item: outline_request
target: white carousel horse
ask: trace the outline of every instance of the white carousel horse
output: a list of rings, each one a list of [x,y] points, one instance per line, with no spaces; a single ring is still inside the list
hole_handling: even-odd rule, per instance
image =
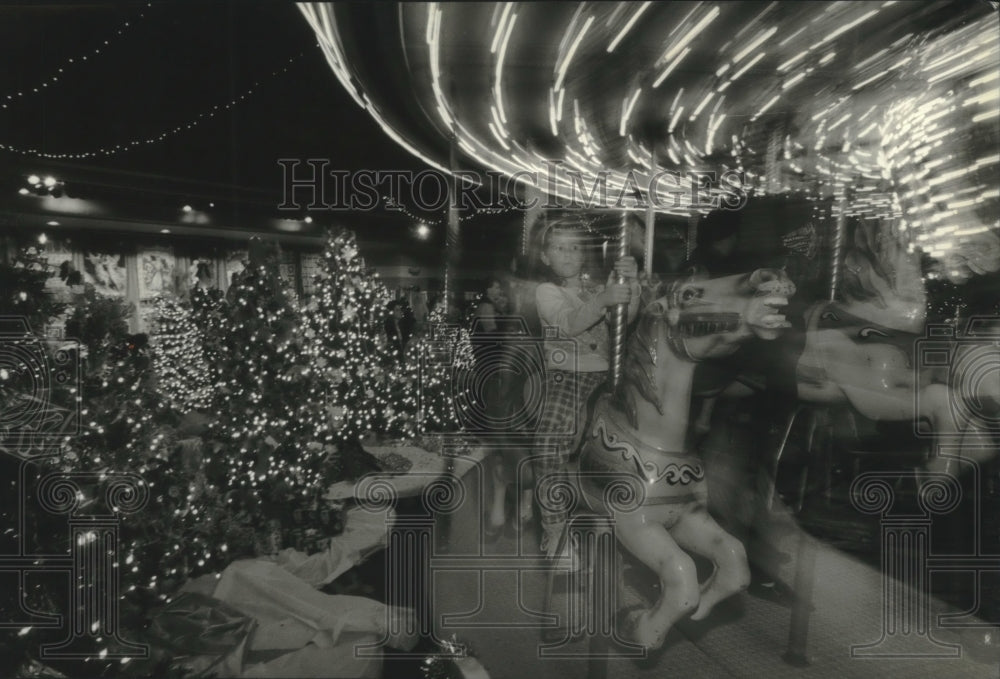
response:
[[[598,399],[580,454],[578,481],[584,498],[595,511],[606,512],[614,518],[616,537],[625,548],[657,574],[661,583],[660,598],[651,609],[631,612],[624,634],[650,650],[660,647],[672,626],[687,614],[702,620],[718,602],[748,587],[749,573],[743,544],[723,530],[707,513],[704,466],[686,446],[694,370],[698,360],[730,355],[749,338],[775,339],[787,325],[781,311],[796,288],[781,271],[762,269],[749,274],[708,280],[690,279],[674,282],[668,293],[645,308],[626,348],[621,383],[617,392]],[[685,549],[708,558],[716,565],[713,574],[699,586],[695,565]],[[637,501],[628,507],[611,499],[624,474]]]
[[[981,401],[1000,403],[1000,380],[994,370],[992,378],[969,383],[979,377],[972,371],[951,371],[948,366],[923,366],[917,353],[918,340],[925,337],[926,299],[916,253],[906,253],[886,224],[873,229],[871,223],[858,226],[852,247],[845,254],[840,300],[813,305],[806,313],[806,344],[795,368],[800,400],[812,403],[847,404],[872,421],[927,421],[934,435],[970,440],[977,435],[975,424],[962,416],[958,400],[972,394]],[[988,447],[962,445],[961,455],[982,463],[991,456]],[[1000,361],[1000,352],[991,363]]]

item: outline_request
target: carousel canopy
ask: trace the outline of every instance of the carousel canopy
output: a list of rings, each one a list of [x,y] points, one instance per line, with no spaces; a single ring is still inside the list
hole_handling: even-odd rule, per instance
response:
[[[939,258],[982,245],[981,236],[997,225],[997,193],[991,177],[997,165],[998,69],[1000,65],[997,14],[986,2],[809,2],[465,3],[302,3],[299,8],[317,35],[329,65],[350,96],[403,148],[443,172],[473,167],[494,171],[572,204],[606,190],[611,205],[686,215],[712,207],[711,196],[738,200],[739,187],[755,194],[792,192],[838,198],[843,209],[872,216],[897,218],[911,245]],[[714,185],[694,174],[717,172]]]

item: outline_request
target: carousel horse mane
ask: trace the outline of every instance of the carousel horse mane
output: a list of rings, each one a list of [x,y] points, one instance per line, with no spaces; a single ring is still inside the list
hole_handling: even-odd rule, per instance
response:
[[[631,426],[638,427],[636,401],[637,395],[654,405],[662,415],[663,410],[656,384],[657,369],[662,359],[656,350],[663,339],[676,358],[689,361],[697,361],[686,350],[683,339],[734,331],[739,328],[741,320],[738,313],[684,313],[680,311],[691,299],[697,289],[684,283],[695,283],[702,277],[694,276],[657,284],[651,290],[656,299],[641,310],[634,329],[626,345],[622,362],[622,377],[613,399],[614,405],[626,415]]]
[[[843,264],[843,275],[841,279],[838,294],[846,301],[872,302],[884,308],[886,304],[884,297],[874,284],[871,277],[878,276],[892,285],[889,274],[882,269],[872,253],[856,248],[852,248],[845,254]]]

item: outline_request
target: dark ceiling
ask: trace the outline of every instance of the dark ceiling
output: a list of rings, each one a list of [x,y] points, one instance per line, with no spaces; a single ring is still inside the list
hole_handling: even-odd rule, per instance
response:
[[[339,86],[298,7],[288,2],[230,0],[226,2],[104,2],[4,4],[0,9],[0,105],[0,184],[0,206],[8,226],[43,218],[58,203],[16,193],[29,174],[52,175],[65,182],[65,194],[96,206],[83,216],[92,223],[128,225],[137,222],[183,226],[182,204],[190,204],[204,215],[200,229],[206,233],[231,229],[275,232],[274,223],[282,217],[303,218],[305,214],[278,211],[284,182],[279,158],[326,158],[331,169],[352,171],[367,168],[420,170],[425,166],[397,146]],[[344,224],[357,230],[362,238],[380,242],[407,239],[414,220],[408,215],[382,208],[368,212],[314,213],[314,224],[296,224],[298,237],[316,234],[327,224]],[[445,217],[407,206],[410,211],[433,221]],[[424,247],[430,251],[441,245],[433,238]]]

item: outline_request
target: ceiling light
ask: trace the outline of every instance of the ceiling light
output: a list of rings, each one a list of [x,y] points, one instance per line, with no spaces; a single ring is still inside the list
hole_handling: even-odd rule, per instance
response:
[[[27,179],[28,183],[34,185],[38,185],[41,181],[41,179],[36,175],[30,175]]]
[[[51,226],[59,226],[59,222],[53,220],[47,222],[46,225]]]
[[[21,195],[27,195],[31,192],[26,188],[23,187],[19,189],[18,193]]]
[[[168,234],[171,232],[170,229],[165,228],[160,230],[160,233],[164,234]]]
[[[45,186],[50,188],[56,185],[57,181],[54,177],[50,176],[46,176],[43,182]]]
[[[192,206],[188,205],[184,205],[183,208],[182,208],[184,212],[190,212],[193,210]]]

